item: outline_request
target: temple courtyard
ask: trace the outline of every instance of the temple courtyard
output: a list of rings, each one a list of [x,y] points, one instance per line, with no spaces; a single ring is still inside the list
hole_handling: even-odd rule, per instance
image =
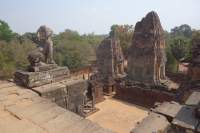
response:
[[[110,129],[118,133],[130,133],[131,130],[136,126],[137,122],[141,122],[148,114],[148,111],[144,108],[140,107],[136,105],[127,103],[113,98],[106,97],[106,100],[100,103],[96,104],[96,107],[101,110],[93,114],[86,118],[96,123],[105,128]]]

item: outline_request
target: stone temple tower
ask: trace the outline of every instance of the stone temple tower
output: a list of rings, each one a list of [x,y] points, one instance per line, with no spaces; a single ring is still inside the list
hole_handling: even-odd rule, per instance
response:
[[[147,14],[142,20],[136,23],[135,29],[132,40],[132,44],[129,50],[128,61],[128,75],[129,79],[136,81],[152,84],[160,84],[163,79],[164,81],[165,77],[165,65],[166,61],[165,48],[164,31],[161,25],[159,17],[156,12],[152,11]]]
[[[98,47],[96,52],[97,58],[97,64],[98,74],[102,83],[103,83],[104,93],[111,94],[114,90],[114,88],[113,87],[115,82],[114,79],[119,76],[124,74],[124,58],[120,44],[120,42],[118,39],[111,37],[107,37],[109,38],[104,39]]]

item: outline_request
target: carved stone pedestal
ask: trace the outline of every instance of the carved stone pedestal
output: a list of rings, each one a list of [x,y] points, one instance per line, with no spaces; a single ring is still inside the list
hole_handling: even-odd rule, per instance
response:
[[[70,72],[68,68],[66,67],[57,67],[55,68],[50,70],[44,71],[36,72],[20,71],[22,70],[17,71],[14,75],[14,80],[16,83],[26,87],[31,88],[39,86],[50,83],[62,80],[62,79],[69,78],[70,76]]]

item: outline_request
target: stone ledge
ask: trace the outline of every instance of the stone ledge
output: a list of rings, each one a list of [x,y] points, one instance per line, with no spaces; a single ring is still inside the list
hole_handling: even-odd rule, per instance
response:
[[[70,76],[70,72],[68,68],[66,67],[57,67],[57,68],[49,70],[50,71],[35,72],[21,71],[17,71],[14,76],[14,80],[17,84],[30,88],[37,87],[46,84],[58,81],[64,79],[69,78]]]

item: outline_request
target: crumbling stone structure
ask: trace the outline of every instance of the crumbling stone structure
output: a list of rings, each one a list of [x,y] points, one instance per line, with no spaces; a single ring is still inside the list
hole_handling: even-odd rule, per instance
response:
[[[94,100],[95,104],[101,102],[105,100],[103,96],[104,96],[103,93],[103,82],[102,84],[100,80],[99,82],[100,78],[98,77],[99,75],[95,73],[91,75],[89,81],[89,88],[94,94]]]
[[[200,131],[200,121],[199,114],[200,92],[196,91],[195,91],[191,93],[191,94],[185,102],[186,103],[181,104],[172,101],[170,102],[166,102],[159,104],[157,104],[155,108],[152,108],[148,116],[131,131],[131,133],[149,133],[154,132],[173,133],[199,133]]]
[[[97,111],[97,110],[95,107],[95,97],[94,92],[89,86],[89,82],[86,80],[81,80],[83,79],[75,80],[69,79],[67,80],[63,80],[59,82],[54,83],[32,88],[31,90],[35,91],[36,92],[42,97],[46,98],[50,100],[63,108],[64,108],[73,112],[83,117],[85,117]]]
[[[200,79],[200,38],[198,37],[194,37],[192,41],[192,58],[190,62],[189,71],[189,75],[191,79],[191,81],[199,81]]]
[[[35,87],[54,82],[67,78],[69,78],[70,74],[68,67],[60,67],[56,65],[53,59],[53,43],[51,39],[52,33],[53,33],[51,29],[45,26],[41,26],[38,30],[37,32],[38,48],[30,52],[28,56],[28,61],[29,59],[30,64],[25,71],[19,70],[15,73],[14,78],[15,82],[26,87],[31,88]]]
[[[168,79],[165,75],[165,65],[166,61],[165,48],[164,32],[159,19],[157,13],[152,11],[146,15],[143,19],[136,24],[135,29],[132,40],[132,44],[128,52],[128,64],[127,77],[121,78],[116,79],[116,93],[115,97],[121,99],[128,101],[132,103],[141,105],[149,108],[153,106],[157,102],[161,102],[174,100],[175,101],[179,100],[180,96],[180,92],[178,90],[179,84],[172,81]]]
[[[70,77],[70,72],[68,67],[60,67],[54,62],[53,57],[53,43],[51,39],[52,32],[49,28],[45,26],[41,26],[37,31],[38,43],[39,47],[29,53],[28,58],[30,65],[26,68],[28,69],[23,71],[19,70],[14,74],[15,78],[14,79],[16,83],[24,86],[31,89],[39,94],[40,96],[45,97],[56,103],[60,106],[84,117],[98,110],[94,107],[95,99],[94,90],[90,87],[87,80],[72,80]]]
[[[97,53],[97,63],[98,73],[102,83],[103,83],[104,92],[108,94],[111,94],[114,90],[114,82],[115,84],[114,78],[120,75],[123,75],[124,73],[124,57],[121,49],[119,40],[118,40],[113,37],[109,37],[105,39],[104,39],[98,47],[97,50],[96,55]]]
[[[152,84],[160,84],[161,80],[165,80],[165,64],[166,62],[165,47],[164,32],[160,22],[159,15],[158,17],[157,13],[152,11],[152,12],[148,13],[142,20],[136,23],[135,30],[133,35],[132,44],[129,50],[128,61],[128,77],[133,80]]]

